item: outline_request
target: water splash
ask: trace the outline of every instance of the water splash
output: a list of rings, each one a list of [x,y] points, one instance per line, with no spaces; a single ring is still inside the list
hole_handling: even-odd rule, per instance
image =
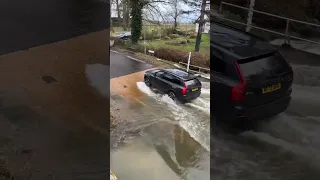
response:
[[[172,113],[175,120],[179,121],[180,126],[188,132],[192,138],[193,138],[198,142],[208,151],[210,151],[210,123],[209,119],[210,111],[210,99],[205,99],[201,96],[196,100],[185,105],[180,104],[173,100],[167,95],[155,94],[150,88],[146,86],[144,82],[137,82],[137,87],[139,89],[150,97],[154,98],[157,102],[164,105],[169,108]],[[206,116],[204,116],[202,112],[205,112]],[[205,119],[201,119],[201,117],[205,117]],[[205,91],[209,93],[209,90]]]

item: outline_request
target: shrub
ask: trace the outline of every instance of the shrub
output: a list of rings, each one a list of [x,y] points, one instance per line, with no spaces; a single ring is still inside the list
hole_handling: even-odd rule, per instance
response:
[[[124,43],[124,41],[120,39],[116,38],[114,40],[114,45],[123,45]]]
[[[125,48],[129,48],[132,44],[132,41],[130,39],[126,40],[117,39],[117,37],[114,41],[114,46],[121,46]]]
[[[171,34],[168,36],[172,39],[175,39],[181,37],[177,34]]]
[[[131,46],[127,48],[130,50],[136,52],[144,53],[144,45],[142,44],[133,44],[135,45],[131,45]],[[146,51],[154,49],[151,47],[153,46],[148,45],[146,47]]]
[[[162,29],[161,32],[162,36],[170,36],[168,35],[173,34],[173,30],[175,29],[172,28],[164,28],[166,29]]]
[[[190,35],[195,34],[195,30],[190,30],[186,32],[188,33],[186,34]]]
[[[173,30],[172,34],[177,34],[181,36],[185,36],[186,34],[187,33],[183,31]]]
[[[196,38],[196,34],[194,33],[192,34],[191,35],[190,33],[189,38],[192,39]]]
[[[125,46],[128,47],[132,45],[132,41],[129,39],[127,40],[121,40],[123,41]]]
[[[153,40],[160,39],[160,35],[154,35],[153,38]]]
[[[170,42],[166,42],[165,44],[177,46],[181,46],[185,45],[191,41],[184,39],[183,40],[179,40]]]
[[[144,35],[144,33],[141,34],[141,38],[139,39],[144,40],[145,37],[145,40],[152,40],[158,37],[157,36],[157,35],[151,31],[147,31]]]
[[[190,53],[183,51],[174,49],[164,48],[160,48],[155,51],[155,56],[159,58],[167,60],[178,63],[181,62],[187,63],[188,59],[188,54]],[[192,52],[191,55],[191,63],[192,65],[196,65],[201,67],[210,68],[210,59],[209,55],[203,53],[197,52]]]

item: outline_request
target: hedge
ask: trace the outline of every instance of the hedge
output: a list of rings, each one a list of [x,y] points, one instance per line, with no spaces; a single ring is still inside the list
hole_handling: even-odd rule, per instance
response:
[[[188,52],[175,49],[164,48],[160,48],[156,50],[155,51],[155,55],[158,59],[159,58],[175,62],[177,63],[182,62],[187,63],[189,54]],[[192,52],[191,55],[190,64],[206,68],[210,68],[210,57],[209,55],[198,52]]]

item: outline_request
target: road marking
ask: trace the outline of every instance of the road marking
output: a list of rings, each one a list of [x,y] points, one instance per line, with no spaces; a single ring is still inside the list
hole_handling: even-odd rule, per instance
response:
[[[146,63],[144,61],[134,58],[130,56],[125,56],[128,58],[142,63]]]

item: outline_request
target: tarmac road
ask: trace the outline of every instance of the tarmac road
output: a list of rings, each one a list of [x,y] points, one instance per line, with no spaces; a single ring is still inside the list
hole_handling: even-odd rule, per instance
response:
[[[59,41],[101,30],[108,29],[110,24],[109,20],[110,4],[97,0],[33,0],[29,1],[9,0],[2,0],[0,3],[0,40],[0,55],[41,45]],[[106,37],[104,41],[109,41]]]
[[[110,64],[112,68],[110,70],[110,79],[117,77],[123,76],[137,72],[152,68],[152,65],[143,63],[141,61],[137,60],[136,60],[132,57],[127,55],[114,52],[111,52],[110,55]]]
[[[9,180],[11,175],[16,179],[32,179],[36,180],[51,179],[69,180],[74,179],[107,179],[109,172],[107,165],[109,160],[109,128],[109,124],[106,120],[109,115],[109,88],[108,84],[109,66],[108,38],[109,4],[94,0],[66,1],[57,0],[48,1],[34,0],[30,1],[4,0],[0,3],[0,96],[0,180],[5,170],[5,175]]]

